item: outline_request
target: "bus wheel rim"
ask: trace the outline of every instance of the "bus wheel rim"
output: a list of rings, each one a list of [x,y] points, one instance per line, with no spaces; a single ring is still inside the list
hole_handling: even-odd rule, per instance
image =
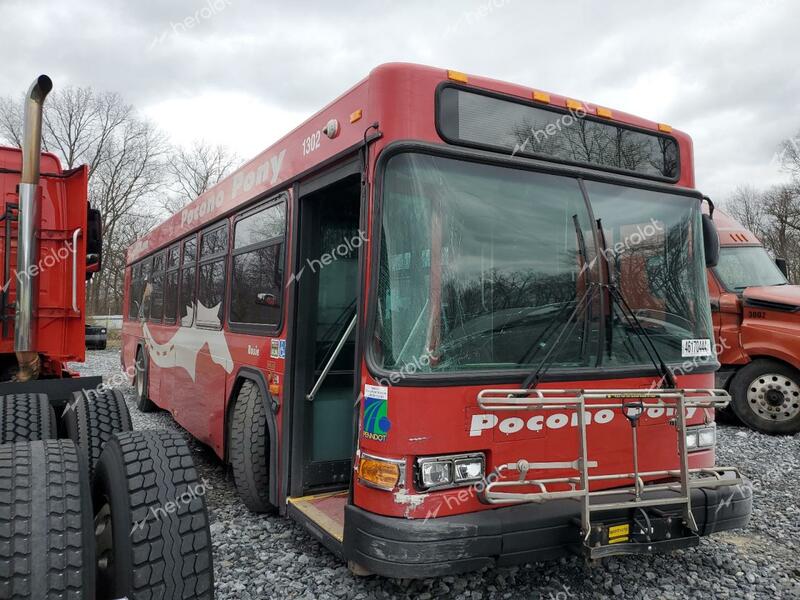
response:
[[[776,422],[786,421],[796,418],[800,413],[800,386],[793,378],[777,373],[767,373],[757,377],[748,385],[747,396],[748,405],[755,414],[764,419]]]
[[[139,397],[143,396],[144,387],[143,368],[141,358],[136,361],[136,372],[135,370],[136,378],[136,390]]]
[[[114,565],[114,554],[113,549],[114,545],[112,519],[110,505],[107,498],[94,519],[95,529],[95,538],[98,584],[101,589],[109,589],[113,583]]]

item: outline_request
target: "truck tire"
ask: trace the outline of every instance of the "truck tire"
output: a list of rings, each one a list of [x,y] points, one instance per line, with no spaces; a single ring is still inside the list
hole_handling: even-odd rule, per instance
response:
[[[767,359],[757,359],[740,369],[733,378],[731,384],[731,391],[733,398],[731,405],[734,413],[745,425],[759,432],[775,435],[796,433],[800,431],[800,372],[789,366],[779,362]]]
[[[1,445],[0,450],[0,537],[0,598],[12,600],[53,600],[60,599],[91,600],[95,598],[95,562],[91,496],[85,459],[71,440],[47,440]]]
[[[251,512],[258,513],[271,512],[274,508],[268,499],[269,481],[268,456],[267,446],[268,440],[265,407],[258,387],[252,380],[245,380],[238,394],[231,419],[229,457],[238,494],[245,505]]]
[[[120,391],[115,389],[104,389],[87,392],[83,390],[74,392],[72,401],[67,404],[61,419],[67,437],[75,442],[79,449],[84,452],[88,463],[90,478],[93,478],[96,464],[100,457],[103,447],[109,438],[116,433],[133,430],[132,423],[128,408]]]
[[[58,437],[57,424],[55,413],[46,394],[25,393],[0,396],[0,444],[39,440],[54,439]]]
[[[136,353],[134,385],[136,396],[136,408],[144,413],[156,411],[157,407],[149,398],[148,394],[149,374],[149,370],[148,361],[145,357],[144,351],[140,348]]]
[[[213,599],[213,569],[211,540],[205,498],[208,484],[199,481],[188,446],[179,433],[151,430],[123,432],[113,435],[106,443],[97,465],[93,485],[96,549],[98,559],[97,586],[99,600],[125,598],[129,600],[174,599]]]

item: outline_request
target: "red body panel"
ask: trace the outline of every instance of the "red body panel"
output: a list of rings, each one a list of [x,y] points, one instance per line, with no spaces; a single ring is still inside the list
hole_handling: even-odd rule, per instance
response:
[[[435,88],[448,78],[446,70],[413,65],[391,64],[377,67],[370,75],[306,122],[132,246],[127,256],[130,263],[225,215],[231,215],[259,197],[290,189],[289,184],[348,149],[357,150],[372,123],[378,121],[381,137],[371,144],[367,176],[374,183],[376,161],[386,145],[398,140],[419,140],[443,145],[434,125]],[[436,509],[438,515],[488,509],[473,496],[454,502],[466,488],[417,496],[413,490],[411,465],[414,455],[481,451],[487,454],[487,474],[495,465],[538,452],[544,460],[574,459],[577,446],[576,430],[571,425],[505,435],[496,427],[471,436],[470,425],[477,410],[476,395],[481,388],[502,386],[434,386],[391,386],[388,412],[392,431],[384,442],[359,437],[359,450],[390,458],[408,458],[407,490],[396,494],[369,488],[357,482],[354,486],[354,504],[378,514],[421,517]],[[225,409],[240,366],[255,367],[267,376],[279,400],[279,448],[284,442],[282,414],[294,400],[285,396],[285,359],[269,355],[275,338],[235,333],[225,323],[221,332],[230,354],[230,361],[209,359],[207,346],[198,346],[194,380],[183,367],[160,368],[151,361],[151,397],[200,439],[210,444],[221,457],[224,451]],[[630,470],[630,427],[619,413],[606,422],[589,425],[589,445],[592,456],[601,457],[602,470]],[[675,432],[662,417],[645,423],[642,430],[648,432],[644,467],[674,468],[678,463]],[[653,384],[651,377],[571,382],[548,387],[565,388],[647,388]],[[677,186],[694,187],[692,147],[690,138],[680,131],[671,131],[678,143],[683,167]],[[144,335],[142,323],[125,319],[123,363],[132,366],[137,345]],[[531,99],[531,88],[470,76],[468,85]],[[319,148],[304,154],[304,140],[332,119],[340,121],[340,135],[330,141],[323,134]],[[146,324],[157,346],[168,349],[182,327]],[[713,373],[681,376],[678,383],[681,387],[713,388]],[[658,124],[615,111],[613,119],[657,132]],[[711,466],[714,461],[713,450],[692,454],[692,466]],[[375,382],[362,356],[360,389]],[[370,301],[367,289],[362,290],[361,327]],[[566,107],[567,98],[551,94],[551,105]],[[292,223],[297,199],[290,198],[287,222]],[[288,308],[284,303],[284,328],[276,338],[286,339]],[[713,419],[713,415],[692,414],[690,423]],[[371,228],[376,200],[371,198],[367,220]],[[350,115],[360,109],[364,116],[351,124]],[[291,237],[297,232],[287,231],[287,248],[292,248]],[[287,274],[296,258],[286,256]],[[368,255],[376,251],[368,243],[364,246]],[[597,108],[583,103],[591,115]],[[366,261],[366,281],[370,280],[369,265]]]
[[[37,263],[38,293],[38,308],[34,315],[37,328],[36,341],[37,350],[44,358],[45,375],[62,377],[63,362],[85,360],[85,300],[87,201],[88,168],[83,166],[68,172],[63,171],[55,155],[45,153],[41,160],[41,196],[39,229],[39,258]],[[0,147],[0,211],[4,211],[8,203],[18,203],[17,186],[20,180],[21,154],[20,149]],[[2,273],[3,285],[10,283],[6,307],[14,302],[16,289],[16,222],[11,226],[11,240],[9,262],[11,273]],[[14,352],[13,309],[7,308],[6,315],[11,315],[7,335],[0,338],[0,353],[7,355]],[[4,260],[5,242],[5,224],[0,221],[0,271]],[[80,233],[73,249],[73,235],[77,229]],[[78,256],[73,271],[73,253]],[[73,290],[75,295],[75,304],[73,308]]]

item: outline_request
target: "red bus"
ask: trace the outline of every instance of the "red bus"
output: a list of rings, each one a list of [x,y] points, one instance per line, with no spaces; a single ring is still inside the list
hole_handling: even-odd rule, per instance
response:
[[[717,375],[717,384],[731,391],[731,411],[744,423],[755,430],[770,434],[793,434],[800,431],[800,352],[799,333],[800,287],[788,284],[785,260],[771,258],[754,234],[718,208],[712,213],[721,241],[719,264],[707,272],[715,333],[722,367]]]
[[[240,498],[253,511],[277,510],[298,521],[355,571],[402,577],[422,577],[556,557],[576,550],[594,559],[613,554],[658,552],[696,545],[700,536],[747,524],[753,497],[735,468],[715,467],[714,408],[725,406],[730,397],[713,387],[716,361],[705,271],[719,248],[712,222],[701,214],[702,195],[695,189],[691,140],[685,133],[631,115],[534,89],[452,71],[409,64],[385,64],[225,180],[140,239],[128,252],[122,366],[134,368],[139,409],[162,408],[231,466]]]

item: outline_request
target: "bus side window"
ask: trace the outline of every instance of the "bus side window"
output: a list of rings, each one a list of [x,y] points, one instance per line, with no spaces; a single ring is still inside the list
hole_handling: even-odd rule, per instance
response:
[[[180,254],[180,246],[176,244],[169,249],[167,259],[167,270],[164,289],[164,322],[167,324],[175,324],[176,322],[178,303],[178,290]]]
[[[162,252],[155,255],[153,262],[153,266],[151,280],[150,307],[150,312],[149,319],[154,322],[159,323],[162,321],[164,310],[164,253]]]
[[[228,243],[228,222],[226,221],[221,225],[215,225],[211,228],[201,233],[201,240],[198,273],[198,283],[195,319],[198,325],[214,328],[221,328],[223,311],[223,302],[225,291],[227,253]]]
[[[183,251],[181,261],[179,288],[179,300],[178,298],[180,325],[182,326],[191,327],[194,321],[195,305],[196,256],[197,244],[196,234],[183,241]]]
[[[286,204],[282,199],[280,202],[246,215],[235,222],[229,321],[235,323],[261,325],[277,327],[280,322],[282,302],[284,264],[284,241],[286,222]]]

